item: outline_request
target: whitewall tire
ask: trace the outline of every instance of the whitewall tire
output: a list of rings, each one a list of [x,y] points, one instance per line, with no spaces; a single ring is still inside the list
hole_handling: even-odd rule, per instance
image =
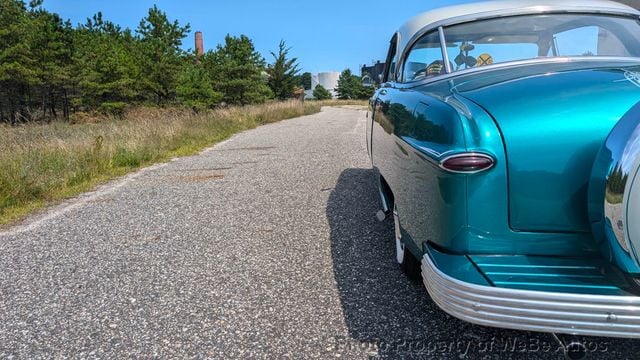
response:
[[[394,204],[393,210],[394,228],[396,255],[396,260],[400,265],[402,270],[409,276],[416,279],[420,273],[420,267],[418,261],[406,247],[406,246],[402,239],[402,234],[400,221],[400,217],[397,206]]]

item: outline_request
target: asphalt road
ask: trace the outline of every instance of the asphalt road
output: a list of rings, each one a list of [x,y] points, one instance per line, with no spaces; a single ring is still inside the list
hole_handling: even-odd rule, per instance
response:
[[[556,344],[550,335],[484,328],[459,321],[441,312],[432,302],[420,282],[407,279],[395,264],[392,223],[375,221],[378,204],[374,174],[367,159],[364,135],[365,111],[329,107],[319,114],[285,121],[242,133],[202,154],[151,167],[37,215],[21,225],[0,233],[0,358],[102,357],[289,358],[422,358],[427,357],[450,358],[562,358]],[[595,358],[634,358],[640,348],[637,341],[588,338]]]

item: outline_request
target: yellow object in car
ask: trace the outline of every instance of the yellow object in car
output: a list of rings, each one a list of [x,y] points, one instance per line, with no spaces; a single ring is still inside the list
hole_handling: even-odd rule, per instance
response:
[[[490,54],[486,53],[483,53],[477,57],[477,61],[476,66],[481,66],[490,65],[494,63],[493,58]]]

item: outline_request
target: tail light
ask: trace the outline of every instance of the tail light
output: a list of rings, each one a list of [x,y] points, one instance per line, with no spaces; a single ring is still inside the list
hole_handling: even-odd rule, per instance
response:
[[[448,172],[469,174],[476,173],[490,169],[495,165],[495,161],[491,156],[479,153],[463,153],[447,157],[440,163],[440,167]]]

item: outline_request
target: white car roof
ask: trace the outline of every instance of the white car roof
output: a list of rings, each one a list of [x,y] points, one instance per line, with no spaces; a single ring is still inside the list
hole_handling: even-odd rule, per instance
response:
[[[477,2],[440,8],[417,15],[402,26],[399,31],[398,54],[402,54],[412,38],[425,29],[429,30],[441,25],[449,25],[448,19],[455,23],[457,17],[461,20],[472,20],[476,18],[481,18],[510,15],[559,11],[606,13],[640,15],[640,11],[626,5],[612,1],[602,0],[498,0],[494,1]]]

